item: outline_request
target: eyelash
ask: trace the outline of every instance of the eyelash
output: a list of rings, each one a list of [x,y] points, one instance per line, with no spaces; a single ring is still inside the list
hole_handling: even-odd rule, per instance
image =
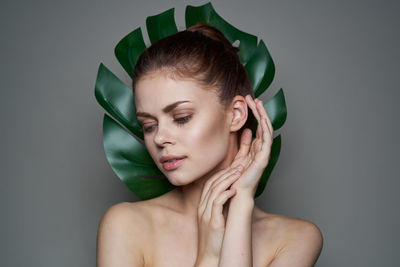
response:
[[[183,117],[174,119],[174,123],[175,121],[179,127],[183,126],[185,124],[191,119],[192,115],[193,114]],[[149,127],[143,127],[143,131],[146,133],[148,133],[152,132],[152,130],[155,125],[153,125]]]
[[[180,126],[186,123],[191,119],[192,115],[189,115],[187,116],[175,119],[173,120],[177,123],[179,124],[177,125],[181,125]]]

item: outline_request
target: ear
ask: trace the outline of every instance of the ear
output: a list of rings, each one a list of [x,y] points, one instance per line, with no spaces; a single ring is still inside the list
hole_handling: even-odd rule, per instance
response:
[[[234,97],[230,106],[231,119],[230,126],[230,130],[231,132],[235,132],[241,129],[244,124],[246,123],[248,115],[248,108],[247,103],[244,97],[240,95],[238,95]]]

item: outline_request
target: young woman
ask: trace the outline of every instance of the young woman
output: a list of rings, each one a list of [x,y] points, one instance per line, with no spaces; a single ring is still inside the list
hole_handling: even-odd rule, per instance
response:
[[[253,197],[259,180],[268,162],[273,138],[273,130],[270,120],[261,100],[253,98],[253,92],[245,70],[239,60],[236,48],[216,29],[207,25],[197,25],[158,41],[147,49],[138,59],[133,76],[133,86],[138,119],[143,126],[145,145],[156,164],[169,181],[179,187],[157,198],[133,203],[122,203],[112,206],[102,218],[98,231],[97,266],[162,266],[171,267],[214,266],[245,267],[256,266],[313,266],[319,255],[322,247],[322,236],[318,228],[312,222],[264,212],[255,206]],[[255,118],[258,125],[254,141],[249,126]]]

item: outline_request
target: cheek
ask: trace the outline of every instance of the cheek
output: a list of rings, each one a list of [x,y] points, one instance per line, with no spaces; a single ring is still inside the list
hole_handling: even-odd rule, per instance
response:
[[[161,165],[154,156],[158,156],[159,150],[154,143],[152,137],[145,138],[145,144],[148,151],[159,168],[170,181],[173,184],[177,186],[187,184],[208,173],[217,167],[226,157],[229,146],[229,129],[224,125],[225,119],[222,115],[220,116],[215,115],[202,118],[199,118],[189,126],[182,128],[172,128],[170,133],[176,144],[166,149],[171,153],[186,154],[189,159],[178,172],[169,172],[164,170]]]
[[[225,127],[222,119],[215,119],[212,121],[208,120],[207,123],[200,123],[190,129],[190,133],[188,133],[185,139],[188,145],[187,146],[191,150],[187,152],[189,152],[196,164],[199,164],[199,171],[209,171],[217,165],[221,161],[224,159],[228,150],[229,138],[229,133]]]

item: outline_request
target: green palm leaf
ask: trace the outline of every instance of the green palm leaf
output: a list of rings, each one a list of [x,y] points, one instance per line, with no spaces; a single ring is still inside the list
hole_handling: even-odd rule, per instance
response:
[[[252,85],[254,92],[256,98],[263,93],[267,89],[271,83],[274,77],[275,71],[275,66],[269,53],[263,41],[261,40],[256,50],[250,59],[245,66],[248,75]]]
[[[140,125],[136,117],[136,109],[134,103],[134,96],[132,90],[128,87],[106,67],[102,64],[100,64],[95,87],[95,96],[99,104],[115,118],[133,133],[137,136],[143,139],[143,133]]]
[[[285,100],[282,88],[275,94],[276,95],[269,100],[268,100],[266,104],[264,104],[264,106],[270,118],[274,131],[275,131],[283,126],[284,122],[286,121],[287,113]]]
[[[116,46],[114,52],[119,62],[131,78],[132,77],[134,68],[137,60],[142,52],[147,48],[144,42],[141,29],[138,28],[133,31],[124,37]]]
[[[134,96],[132,90],[127,86],[102,64],[100,64],[95,87],[95,95],[98,102],[111,116],[105,115],[103,123],[103,140],[106,157],[111,167],[124,184],[137,196],[141,199],[150,199],[163,194],[175,188],[162,174],[152,160],[143,144],[143,132],[136,118],[136,109],[134,103]],[[231,25],[216,13],[210,3],[196,7],[187,5],[185,15],[187,28],[200,22],[206,23],[219,29],[231,43],[239,40],[239,57],[247,72],[256,97],[262,94],[269,86],[274,78],[275,70],[274,63],[262,39],[257,45],[257,37],[237,29]],[[119,41],[114,50],[116,57],[129,76],[132,76],[137,59],[146,48],[141,29],[137,28]],[[161,39],[178,31],[174,18],[174,7],[157,15],[147,17],[146,22],[147,33],[152,44]],[[282,88],[264,105],[271,120],[274,130],[279,129],[284,124],[287,114],[285,99]],[[274,167],[279,157],[281,145],[281,135],[274,138],[271,150],[270,160],[262,176],[256,191],[255,197],[259,196],[263,191]],[[254,132],[258,124],[255,124],[252,131]]]
[[[177,27],[175,23],[174,16],[174,8],[170,9],[157,15],[147,17],[146,22],[147,31],[149,36],[149,38],[152,44],[161,39],[177,32]]]

